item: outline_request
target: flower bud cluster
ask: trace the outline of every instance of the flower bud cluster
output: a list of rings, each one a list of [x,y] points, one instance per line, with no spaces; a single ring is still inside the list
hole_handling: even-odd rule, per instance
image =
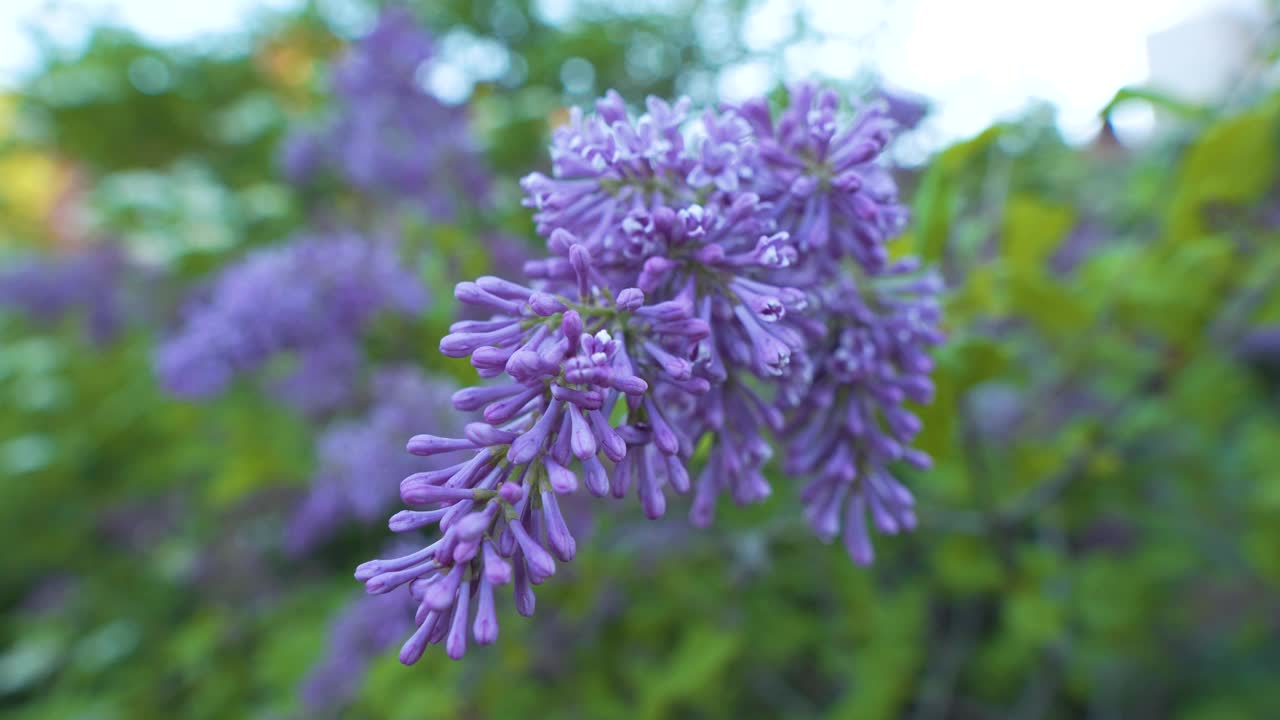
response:
[[[549,255],[526,263],[524,282],[485,276],[456,286],[455,298],[487,319],[457,321],[439,344],[444,356],[468,359],[484,383],[455,393],[453,407],[476,417],[459,436],[417,435],[408,441],[410,454],[453,457],[452,464],[411,475],[400,484],[401,499],[412,508],[390,518],[397,533],[435,527],[434,540],[414,553],[360,565],[355,576],[374,594],[407,585],[417,605],[417,630],[403,647],[400,660],[411,664],[434,642],[459,659],[471,641],[484,645],[497,640],[496,587],[511,584],[517,612],[533,614],[535,588],[576,555],[576,543],[560,511],[561,497],[576,492],[621,498],[634,494],[649,519],[663,517],[674,494],[691,494],[690,520],[709,524],[722,494],[741,504],[762,500],[773,492],[764,469],[778,446],[788,473],[800,479],[808,520],[828,541],[844,530],[846,547],[858,563],[872,559],[865,514],[882,533],[914,527],[911,495],[890,471],[897,462],[926,468],[929,458],[909,445],[921,424],[905,405],[930,401],[930,347],[940,342],[939,282],[910,259],[891,259],[886,243],[907,221],[891,176],[878,161],[894,125],[880,105],[863,110],[851,123],[842,123],[834,93],[800,85],[776,120],[763,99],[690,118],[688,101],[648,100],[647,112],[635,118],[615,92],[598,101],[594,115],[576,111],[553,138],[551,175],[532,174],[521,183]]]

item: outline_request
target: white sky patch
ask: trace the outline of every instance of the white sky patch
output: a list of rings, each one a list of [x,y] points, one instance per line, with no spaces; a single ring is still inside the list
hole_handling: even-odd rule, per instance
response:
[[[31,29],[46,35],[60,45],[74,47],[85,41],[91,27],[105,20],[133,29],[146,38],[161,43],[181,43],[240,30],[256,11],[263,9],[287,9],[299,6],[301,0],[206,0],[195,2],[179,0],[0,0],[0,88],[18,85],[24,73],[29,73],[39,60],[39,48],[32,38]]]
[[[788,80],[809,76],[851,78],[863,71],[874,70],[892,85],[934,98],[936,108],[924,134],[938,144],[975,134],[996,120],[1016,115],[1038,99],[1057,105],[1059,122],[1070,139],[1085,140],[1097,127],[1097,112],[1122,86],[1140,84],[1148,77],[1146,37],[1185,19],[1220,7],[1255,8],[1260,0],[861,0],[755,0],[741,35],[749,48],[758,52],[781,51],[782,67],[752,61],[727,68],[714,83],[725,100],[738,100],[770,87],[779,72]],[[61,43],[77,44],[96,20],[109,19],[133,28],[151,39],[169,44],[240,30],[258,8],[293,8],[302,0],[207,0],[198,3],[169,0],[0,0],[0,88],[16,86],[35,65],[40,55],[25,29],[34,25]],[[541,0],[536,4],[541,17],[558,21],[572,20],[576,0]],[[1151,112],[1138,107],[1116,118],[1132,131],[1151,125]],[[679,5],[673,0],[615,0],[618,8],[644,10]],[[821,33],[821,37],[790,45],[798,19]],[[699,33],[712,36],[730,30],[714,22]],[[350,0],[323,0],[329,14]],[[713,3],[703,14],[709,20],[717,14]]]
[[[1178,22],[1220,8],[1255,10],[1262,0],[965,0],[804,0],[805,11],[814,28],[833,37],[847,38],[857,62],[833,56],[804,63],[787,61],[787,74],[815,74],[848,79],[862,69],[874,69],[889,83],[935,99],[935,114],[929,123],[943,142],[976,134],[996,120],[1019,114],[1038,99],[1057,106],[1059,123],[1069,139],[1084,140],[1098,129],[1098,111],[1124,86],[1142,84],[1148,77],[1146,37]],[[1151,126],[1151,111],[1139,108],[1117,118],[1130,127]],[[833,51],[821,49],[806,56],[814,59]]]
[[[717,95],[722,101],[732,103],[740,102],[768,91],[774,83],[773,72],[769,64],[762,60],[738,63],[727,68],[720,73],[717,89]]]
[[[754,51],[763,51],[772,49],[791,36],[795,28],[795,3],[785,0],[763,0],[754,4],[751,12],[746,16],[742,30],[742,39],[747,48]]]

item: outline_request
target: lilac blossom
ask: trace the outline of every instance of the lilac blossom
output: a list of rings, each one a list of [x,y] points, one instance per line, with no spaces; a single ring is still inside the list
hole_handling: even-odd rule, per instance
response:
[[[855,561],[871,560],[864,513],[885,533],[914,526],[909,493],[892,474],[899,461],[922,468],[929,459],[908,445],[920,426],[903,402],[929,402],[930,347],[939,342],[938,282],[908,259],[890,263],[884,244],[907,220],[891,178],[879,160],[893,124],[877,106],[842,124],[834,94],[799,85],[776,124],[763,100],[691,117],[687,99],[671,104],[650,98],[645,113],[633,117],[615,92],[597,102],[594,115],[576,111],[553,138],[551,175],[532,174],[521,183],[549,256],[525,263],[526,283],[490,277],[457,284],[455,298],[488,316],[456,322],[439,347],[448,358],[467,358],[486,384],[459,390],[452,399],[455,410],[478,415],[462,432],[415,435],[407,445],[413,456],[450,456],[452,464],[409,474],[400,485],[401,499],[412,508],[390,518],[396,533],[437,527],[433,540],[411,554],[361,564],[355,575],[375,595],[407,585],[416,604],[415,629],[399,657],[410,665],[433,643],[457,660],[471,643],[496,641],[495,587],[511,583],[517,612],[532,615],[535,588],[576,555],[577,541],[565,521],[561,498],[576,493],[623,498],[634,494],[649,519],[664,517],[675,495],[692,493],[691,520],[709,524],[721,494],[743,504],[763,500],[773,492],[764,474],[777,436],[787,439],[784,466],[809,481],[802,494],[810,521],[828,539],[843,528]]]
[[[929,403],[933,394],[929,348],[944,340],[938,326],[940,314],[936,296],[942,286],[937,276],[917,273],[917,263],[910,259],[892,264],[879,276],[844,281],[825,294],[831,345],[815,375],[810,392],[790,419],[785,467],[789,473],[812,478],[802,491],[806,516],[817,535],[829,541],[843,530],[844,545],[855,562],[868,565],[873,559],[867,517],[878,531],[891,534],[914,529],[916,522],[911,492],[894,476],[891,466],[899,462],[921,470],[932,466],[929,456],[909,445],[922,425],[905,403]]]
[[[499,231],[484,234],[481,239],[484,245],[487,263],[486,272],[503,277],[519,276],[526,262],[530,261],[532,246],[522,238]],[[485,320],[489,314],[488,310],[481,306],[463,304],[454,317],[465,320]]]
[[[272,378],[269,387],[271,394],[289,406],[307,415],[317,416],[341,406],[351,398],[354,379],[358,377],[363,359],[361,348],[348,337],[335,336],[332,340],[298,350],[293,365],[283,376]]]
[[[1280,325],[1272,324],[1255,327],[1237,344],[1236,352],[1243,359],[1249,362],[1264,363],[1275,363],[1280,357]]]
[[[39,323],[52,324],[73,313],[84,316],[86,334],[96,343],[108,342],[120,331],[125,320],[124,278],[129,269],[127,260],[121,248],[114,244],[103,244],[63,256],[31,257],[17,262],[14,267],[0,272],[0,309],[13,309]]]
[[[279,171],[285,180],[296,185],[304,185],[325,168],[327,150],[323,138],[319,133],[305,130],[295,130],[280,143],[277,160]]]
[[[889,141],[894,124],[884,105],[874,104],[862,110],[852,123],[843,126],[838,117],[839,103],[835,92],[806,85],[791,87],[790,105],[775,119],[764,99],[749,100],[737,110],[751,125],[757,138],[758,158],[754,186],[761,197],[773,203],[780,226],[790,231],[802,251],[834,258],[853,257],[865,270],[874,272],[886,263],[885,241],[897,235],[906,225],[908,210],[898,202],[896,184],[888,168],[878,160]]]
[[[474,203],[488,195],[488,175],[471,135],[464,110],[444,105],[426,92],[422,83],[423,71],[434,55],[434,43],[409,12],[400,8],[385,11],[371,32],[352,46],[333,66],[336,107],[332,118],[321,129],[301,130],[285,141],[280,161],[282,171],[288,180],[302,185],[323,172],[334,174],[371,199],[417,204],[436,217],[450,217],[463,197]]]
[[[587,115],[574,107],[568,123],[554,132],[551,153],[553,178],[535,172],[521,181],[526,193],[526,205],[534,208],[539,232],[547,236],[556,228],[575,232],[585,247],[596,254],[613,250],[623,242],[623,222],[630,213],[694,200],[687,178],[695,167],[686,147],[683,128],[687,120],[688,100],[683,100],[673,106],[653,97],[648,100],[648,113],[631,120],[619,95],[611,91],[607,97],[597,102],[595,115]]]
[[[162,381],[171,392],[188,398],[207,398],[222,392],[236,375],[257,369],[279,354],[294,354],[301,360],[298,371],[305,379],[284,390],[284,396],[305,407],[321,396],[327,397],[337,388],[350,388],[359,365],[350,356],[370,321],[380,312],[418,313],[426,303],[425,291],[415,277],[403,267],[394,244],[346,233],[327,236],[303,236],[283,245],[257,249],[221,273],[205,294],[186,309],[183,325],[158,349],[157,368]]]
[[[900,130],[912,130],[918,127],[931,110],[931,104],[928,98],[906,90],[881,86],[875,92],[876,97],[886,105],[885,111],[888,117],[894,121]]]
[[[417,456],[465,455],[449,467],[408,475],[400,486],[402,500],[416,508],[394,515],[389,526],[398,533],[435,525],[443,532],[438,540],[407,556],[363,564],[355,575],[374,594],[408,584],[420,606],[416,614],[419,628],[402,648],[401,661],[415,663],[428,644],[443,642],[449,657],[461,658],[471,636],[479,645],[495,641],[498,631],[494,602],[495,586],[512,583],[517,611],[532,615],[535,602],[533,588],[555,573],[557,562],[568,562],[577,551],[558,499],[583,487],[593,495],[623,497],[634,491],[646,515],[655,519],[665,512],[667,491],[688,491],[683,457],[689,452],[688,440],[665,417],[661,395],[647,391],[661,383],[671,392],[698,394],[708,388],[691,377],[693,348],[708,332],[689,303],[646,304],[643,291],[628,287],[615,294],[602,284],[589,252],[568,233],[557,231],[557,242],[565,244],[574,278],[554,294],[490,276],[459,285],[455,294],[462,303],[489,308],[491,320],[456,322],[439,347],[447,357],[468,357],[480,375],[495,382],[459,391],[452,400],[457,411],[478,412],[481,420],[467,425],[461,437],[418,435],[409,440],[408,451]]]

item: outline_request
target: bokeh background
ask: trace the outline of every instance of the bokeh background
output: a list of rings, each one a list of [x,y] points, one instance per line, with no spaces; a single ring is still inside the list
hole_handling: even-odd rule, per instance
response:
[[[0,716],[17,719],[208,718],[1269,718],[1280,712],[1280,111],[1276,4],[1257,2],[863,2],[426,0],[404,4],[431,42],[377,33],[378,3],[347,1],[49,3],[6,0],[0,33]],[[637,106],[647,94],[732,101],[814,75],[856,101],[887,100],[906,129],[890,155],[915,218],[899,247],[922,255],[946,275],[948,344],[937,352],[939,399],[922,413],[935,470],[907,476],[922,508],[917,533],[879,540],[877,565],[863,570],[807,532],[786,477],[767,504],[724,512],[710,531],[693,531],[677,510],[650,524],[629,504],[592,503],[572,511],[585,549],[540,595],[538,618],[524,622],[503,602],[502,640],[456,664],[437,652],[407,669],[394,656],[410,620],[363,594],[350,569],[387,548],[406,436],[450,424],[447,394],[472,371],[434,351],[454,313],[452,283],[489,271],[508,272],[538,248],[517,180],[546,165],[549,130],[609,87]],[[296,258],[308,241],[336,237],[353,246],[388,248],[372,279],[393,281],[401,295],[342,297],[371,313],[329,330],[335,343],[254,359],[251,370],[183,386],[164,372],[224,342],[246,345],[239,319],[291,328],[324,298],[254,280],[253,268],[292,259],[307,278],[326,271]],[[211,338],[184,337],[186,323],[225,283],[255,284],[258,301]]]

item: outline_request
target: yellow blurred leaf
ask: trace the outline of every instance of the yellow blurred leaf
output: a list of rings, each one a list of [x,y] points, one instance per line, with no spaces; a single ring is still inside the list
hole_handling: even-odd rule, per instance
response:
[[[1169,216],[1169,230],[1173,241],[1195,240],[1208,230],[1203,215],[1206,206],[1216,203],[1239,205],[1258,199],[1271,188],[1274,176],[1275,159],[1280,150],[1277,103],[1273,101],[1251,111],[1212,125],[1189,149],[1179,171]]]
[[[65,190],[71,176],[68,169],[48,154],[30,150],[19,150],[0,156],[0,206],[4,207],[9,215],[9,221],[20,227],[27,229],[40,227],[51,213],[57,201]]]

